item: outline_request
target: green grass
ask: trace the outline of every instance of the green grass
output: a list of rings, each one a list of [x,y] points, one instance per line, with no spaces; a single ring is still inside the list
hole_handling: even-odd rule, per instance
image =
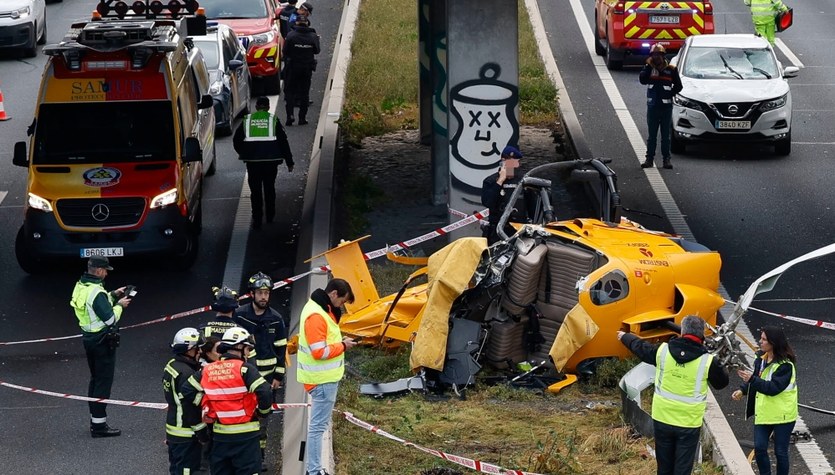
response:
[[[359,144],[364,137],[380,135],[396,130],[417,128],[419,120],[419,104],[417,9],[414,0],[363,0],[352,47],[352,60],[348,71],[345,103],[340,124],[349,143]],[[519,81],[521,124],[551,127],[557,120],[557,91],[547,76],[538,54],[537,46],[523,2],[519,2]]]

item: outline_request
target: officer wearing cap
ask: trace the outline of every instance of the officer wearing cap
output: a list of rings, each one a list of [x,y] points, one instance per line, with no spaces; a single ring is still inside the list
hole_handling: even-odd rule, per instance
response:
[[[285,160],[288,171],[292,172],[294,168],[294,161],[287,137],[278,117],[270,112],[270,100],[263,95],[256,100],[256,111],[245,116],[242,122],[237,129],[233,138],[233,146],[239,157],[246,165],[252,212],[252,227],[260,230],[262,215],[265,211],[267,224],[272,222],[275,216],[275,182],[279,165]]]
[[[221,287],[212,287],[213,300],[210,308],[217,313],[212,319],[200,326],[199,333],[204,340],[210,337],[220,340],[227,329],[238,326],[234,318],[234,312],[238,307],[238,293],[224,285]]]
[[[647,87],[647,124],[648,128],[647,149],[645,159],[641,165],[642,169],[653,167],[659,129],[661,136],[661,144],[662,166],[666,169],[672,169],[671,156],[672,113],[674,96],[682,90],[682,83],[676,67],[668,63],[665,57],[666,50],[663,45],[657,43],[652,46],[649,57],[639,75],[639,82]]]
[[[99,399],[106,399],[110,397],[115,370],[116,355],[119,339],[117,325],[124,309],[129,306],[131,299],[125,295],[125,287],[121,287],[111,292],[105,290],[103,283],[109,271],[113,270],[107,257],[95,256],[89,258],[86,271],[75,285],[70,302],[82,332],[84,346],[91,377],[88,388],[88,397]],[[90,431],[93,438],[120,436],[121,430],[110,427],[107,422],[106,403],[89,402],[90,415]]]
[[[176,333],[171,344],[173,356],[165,365],[162,377],[164,396],[168,405],[166,421],[166,443],[168,447],[170,474],[175,475],[189,474],[198,471],[201,465],[201,445],[193,432],[193,426],[201,424],[201,413],[199,408],[183,401],[180,390],[183,384],[197,371],[201,369],[199,359],[199,347],[200,335],[197,329],[188,327],[180,330]]]
[[[501,164],[498,171],[484,179],[482,186],[481,197],[482,204],[489,209],[488,225],[483,227],[483,237],[487,238],[489,244],[493,244],[500,239],[497,232],[497,227],[499,220],[507,205],[522,176],[518,171],[519,161],[523,156],[522,152],[515,145],[507,145],[501,153]],[[525,223],[529,221],[529,206],[535,204],[535,197],[526,192],[520,195],[512,213],[509,222]],[[505,229],[505,234],[511,235],[516,231],[508,224]]]

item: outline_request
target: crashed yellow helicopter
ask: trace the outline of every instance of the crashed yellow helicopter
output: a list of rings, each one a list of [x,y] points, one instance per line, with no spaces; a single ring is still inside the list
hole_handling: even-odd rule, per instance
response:
[[[334,276],[349,280],[356,297],[353,304],[348,304],[339,324],[344,334],[362,338],[362,343],[390,347],[412,342],[411,369],[431,371],[443,384],[468,385],[483,363],[501,369],[515,369],[519,363],[530,362],[548,370],[568,374],[590,372],[602,358],[627,358],[628,350],[616,341],[616,332],[623,329],[651,342],[675,336],[677,324],[687,315],[699,315],[713,326],[724,299],[717,293],[721,263],[719,254],[701,245],[670,234],[648,230],[631,221],[618,218],[618,200],[613,171],[597,159],[545,164],[527,173],[509,201],[516,204],[525,195],[538,198],[532,223],[512,223],[516,233],[508,237],[503,230],[510,215],[510,205],[497,226],[503,239],[488,248],[484,238],[459,238],[426,259],[388,257],[402,263],[426,265],[411,275],[398,293],[380,298],[359,245],[362,239],[346,242],[322,254],[326,258]],[[567,169],[589,181],[589,176],[597,176],[608,202],[603,219],[555,220],[549,192],[551,181],[536,176],[546,170]],[[577,379],[571,377],[547,386],[554,393]],[[428,274],[427,283],[414,285],[416,278]]]

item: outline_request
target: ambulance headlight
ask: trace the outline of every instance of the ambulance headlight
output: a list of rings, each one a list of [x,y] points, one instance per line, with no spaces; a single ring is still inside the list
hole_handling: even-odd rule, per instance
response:
[[[46,212],[53,212],[53,207],[49,201],[39,196],[32,193],[28,193],[28,203],[29,207],[37,209]]]
[[[12,19],[16,19],[27,18],[31,13],[31,8],[28,6],[9,12]]]
[[[252,43],[258,45],[262,45],[267,44],[271,42],[275,39],[275,32],[271,30],[263,33],[252,35]]]
[[[176,188],[170,190],[156,196],[151,200],[150,209],[159,208],[176,203],[178,194]]]

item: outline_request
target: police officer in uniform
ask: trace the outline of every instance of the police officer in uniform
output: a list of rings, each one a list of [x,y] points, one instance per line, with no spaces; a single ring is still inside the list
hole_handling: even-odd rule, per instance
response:
[[[252,302],[242,306],[236,311],[235,320],[238,325],[245,329],[255,338],[255,364],[260,374],[270,385],[274,393],[279,390],[284,379],[285,365],[285,353],[287,342],[287,330],[282,315],[270,306],[270,294],[273,287],[273,281],[268,275],[259,272],[250,277],[248,287],[252,295]],[[262,454],[262,471],[266,468],[264,460],[267,440],[267,429],[269,418],[261,421],[260,445]]]
[[[118,325],[123,309],[127,308],[131,301],[125,294],[125,286],[108,293],[103,286],[103,282],[111,268],[107,257],[94,256],[89,258],[86,272],[75,285],[70,303],[82,331],[83,341],[91,376],[88,388],[88,397],[105,399],[110,397],[115,370],[116,351],[119,342]],[[89,402],[91,417],[90,433],[93,438],[120,436],[121,431],[107,425],[106,403]]]
[[[234,317],[234,312],[238,307],[238,293],[224,285],[220,288],[216,287],[212,287],[213,295],[213,301],[211,305],[211,309],[217,312],[213,319],[200,326],[200,334],[204,340],[213,337],[220,340],[227,329],[237,326]]]
[[[174,357],[168,361],[164,369],[162,380],[165,399],[168,404],[166,422],[166,442],[168,447],[170,475],[187,475],[200,469],[202,448],[193,431],[193,426],[201,423],[201,410],[192,404],[184,404],[180,392],[182,386],[200,367],[198,342],[201,336],[196,328],[182,328],[175,334],[171,346]]]
[[[286,5],[282,8],[279,14],[279,20],[280,34],[285,39],[290,30],[290,18],[296,14],[297,9],[296,5],[299,0],[288,0]]]
[[[224,332],[219,349],[222,355],[220,360],[206,366],[188,379],[182,388],[183,400],[205,409],[207,419],[213,421],[213,445],[211,455],[212,475],[241,474],[254,474],[259,472],[261,465],[259,442],[260,419],[268,417],[272,409],[272,394],[269,384],[259,375],[256,367],[246,361],[254,345],[251,335],[244,328],[234,327]],[[194,429],[199,439],[204,440],[208,437],[205,423],[199,423]]]
[[[314,56],[320,53],[320,39],[315,29],[311,28],[308,16],[298,15],[293,27],[286,37],[283,48],[283,55],[285,62],[285,82],[284,87],[286,112],[287,114],[286,125],[292,125],[294,121],[294,108],[299,107],[299,125],[304,125],[308,123],[306,117],[308,110],[312,74],[315,70],[317,62]]]
[[[658,475],[689,475],[692,471],[707,403],[707,382],[715,389],[722,389],[728,385],[728,375],[720,365],[715,363],[713,357],[703,345],[704,339],[705,322],[698,316],[691,315],[683,318],[681,325],[681,336],[656,346],[631,334],[619,331],[616,336],[627,348],[644,362],[656,366],[655,391],[652,403],[652,414],[656,447],[657,471]]]
[[[671,156],[671,143],[673,99],[683,88],[678,70],[665,59],[666,50],[662,45],[657,43],[650,48],[650,56],[639,74],[639,83],[647,86],[647,120],[648,132],[646,158],[641,165],[642,168],[649,168],[654,166],[654,159],[659,129],[661,136],[662,167],[666,169],[672,169]]]
[[[483,228],[483,237],[487,238],[489,246],[501,239],[496,231],[500,217],[509,203],[511,196],[519,184],[522,174],[514,171],[519,166],[519,161],[523,156],[521,151],[513,145],[507,145],[501,153],[501,165],[499,171],[485,178],[482,185],[481,196],[481,203],[489,209],[488,225]],[[509,222],[525,223],[529,221],[529,216],[533,213],[528,209],[536,203],[536,198],[532,192],[525,191],[513,205],[514,209],[509,221],[504,230],[506,235],[510,236],[516,232],[510,225]]]
[[[266,222],[271,223],[275,216],[275,182],[279,164],[285,160],[289,172],[293,172],[294,162],[286,134],[277,116],[269,112],[270,104],[268,97],[262,96],[256,100],[256,112],[247,115],[237,129],[233,139],[234,149],[246,164],[251,197],[253,228],[261,229],[262,212],[266,210]]]

